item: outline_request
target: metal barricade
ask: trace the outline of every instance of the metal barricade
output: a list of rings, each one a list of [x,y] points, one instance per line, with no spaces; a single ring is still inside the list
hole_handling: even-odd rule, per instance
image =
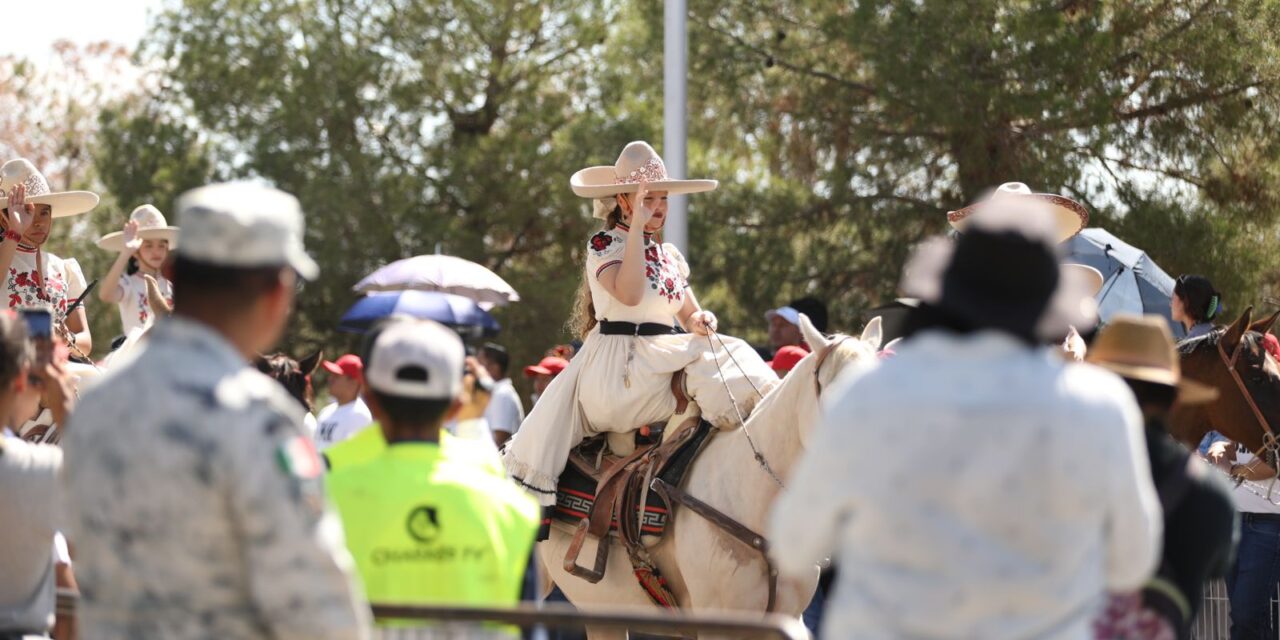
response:
[[[706,633],[738,638],[775,638],[783,640],[809,640],[811,636],[799,619],[776,614],[757,614],[726,612],[707,613],[673,612],[657,612],[641,609],[618,609],[583,611],[567,606],[546,606],[524,605],[512,608],[478,608],[451,606],[404,606],[375,603],[371,605],[375,619],[404,621],[421,620],[424,626],[379,626],[374,636],[379,640],[438,640],[458,638],[510,638],[512,634],[482,627],[480,623],[495,623],[529,628],[581,629],[587,626],[666,635],[689,636]],[[435,622],[438,626],[429,626],[427,622]]]
[[[1221,580],[1215,580],[1205,585],[1200,611],[1191,631],[1192,640],[1230,640],[1230,604],[1225,583]],[[1280,589],[1271,599],[1271,614],[1273,618],[1280,607]]]

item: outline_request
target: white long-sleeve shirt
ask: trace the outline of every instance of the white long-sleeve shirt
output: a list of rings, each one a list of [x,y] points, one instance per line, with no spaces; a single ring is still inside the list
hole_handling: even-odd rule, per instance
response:
[[[1139,410],[1122,379],[1089,365],[1063,363],[1046,349],[1033,349],[995,332],[966,337],[932,331],[907,342],[882,366],[842,381],[828,396],[823,418],[771,516],[769,539],[781,572],[810,573],[816,560],[834,553],[840,568],[838,585],[824,624],[824,637],[865,639],[1004,638],[1090,639],[1090,621],[1107,590],[1126,591],[1140,586],[1156,567],[1162,524],[1158,499],[1151,480]]]

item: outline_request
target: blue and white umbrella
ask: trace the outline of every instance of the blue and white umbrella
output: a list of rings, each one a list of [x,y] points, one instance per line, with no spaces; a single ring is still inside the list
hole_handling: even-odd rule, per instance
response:
[[[1175,283],[1145,252],[1128,244],[1101,228],[1089,228],[1065,242],[1066,262],[1082,264],[1095,268],[1103,275],[1103,285],[1097,296],[1100,316],[1104,324],[1119,313],[1160,315],[1166,319],[1176,338],[1180,338],[1186,333],[1180,324],[1171,319],[1170,303]]]
[[[505,280],[484,266],[458,257],[445,255],[422,255],[399,260],[380,268],[356,284],[352,289],[358,293],[411,290],[435,291],[461,295],[476,301],[487,309],[520,300],[519,295]]]
[[[410,290],[404,291],[373,293],[358,300],[342,317],[339,324],[339,330],[362,334],[378,321],[394,315],[403,315],[415,318],[432,320],[451,327],[465,334],[492,335],[497,333],[500,327],[497,321],[475,301],[464,296],[440,292]]]

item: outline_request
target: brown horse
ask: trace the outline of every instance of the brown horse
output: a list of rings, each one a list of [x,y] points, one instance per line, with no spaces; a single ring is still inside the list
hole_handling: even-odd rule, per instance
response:
[[[278,382],[310,413],[313,409],[313,391],[311,383],[311,376],[318,367],[323,357],[323,350],[318,351],[300,360],[296,360],[284,353],[278,353],[260,356],[254,363],[257,369]]]
[[[1218,399],[1210,404],[1193,407],[1176,406],[1169,419],[1169,431],[1175,438],[1194,449],[1211,429],[1257,453],[1264,447],[1264,436],[1269,430],[1280,429],[1280,367],[1263,346],[1263,337],[1280,316],[1279,312],[1256,322],[1252,320],[1253,310],[1251,306],[1229,327],[1218,329],[1205,336],[1185,341],[1178,345],[1183,376],[1213,387],[1220,393]]]

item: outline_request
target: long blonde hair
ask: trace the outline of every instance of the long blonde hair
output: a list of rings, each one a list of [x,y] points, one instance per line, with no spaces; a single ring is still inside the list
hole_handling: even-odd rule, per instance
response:
[[[569,331],[580,339],[585,340],[588,334],[596,325],[595,309],[587,275],[584,270],[583,277],[576,298],[573,311],[567,324]],[[606,231],[614,229],[621,222],[622,210],[620,205],[615,203],[614,208],[606,217],[602,229]]]

